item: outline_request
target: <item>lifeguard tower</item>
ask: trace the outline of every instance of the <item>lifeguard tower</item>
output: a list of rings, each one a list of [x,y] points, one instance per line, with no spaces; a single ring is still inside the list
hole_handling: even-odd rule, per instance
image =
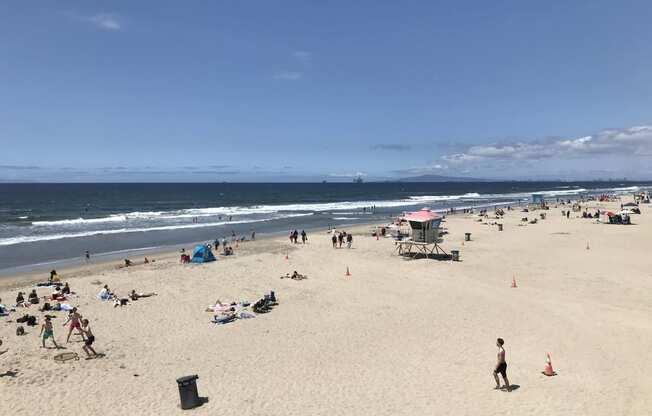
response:
[[[411,231],[411,238],[396,242],[398,254],[413,257],[423,254],[427,257],[433,254],[448,254],[437,244],[442,241],[439,236],[439,228],[443,217],[427,208],[424,208],[419,211],[406,214],[401,220],[408,223]]]

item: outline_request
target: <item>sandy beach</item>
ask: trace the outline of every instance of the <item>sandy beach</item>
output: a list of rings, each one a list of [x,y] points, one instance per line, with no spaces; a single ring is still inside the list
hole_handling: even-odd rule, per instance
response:
[[[13,414],[115,414],[168,415],[181,414],[176,378],[197,373],[199,394],[209,401],[187,414],[292,415],[502,414],[507,415],[647,415],[652,407],[652,306],[649,296],[652,284],[649,255],[652,245],[652,208],[642,204],[642,215],[633,215],[631,226],[597,224],[595,220],[561,216],[562,207],[549,209],[546,220],[521,226],[521,217],[535,214],[510,211],[505,215],[503,232],[474,215],[450,215],[442,225],[449,231],[442,245],[445,250],[460,250],[461,262],[426,259],[408,260],[396,255],[393,239],[371,237],[368,226],[346,229],[354,234],[353,249],[333,249],[326,230],[310,234],[308,244],[291,245],[286,237],[243,243],[232,256],[202,265],[179,265],[177,252],[155,257],[155,263],[119,269],[112,265],[90,265],[59,273],[78,295],[69,302],[90,320],[102,358],[86,360],[79,336],[66,343],[65,312],[54,312],[54,337],[66,350],[42,349],[38,327],[27,327],[25,336],[15,336],[21,310],[1,319],[0,378],[3,395],[0,410]],[[221,326],[210,322],[213,315],[204,309],[217,300],[254,302],[272,289],[280,302],[271,312]],[[517,388],[510,392],[492,390],[497,336],[504,338],[510,382]],[[159,294],[118,308],[95,297],[104,283],[124,297],[132,290]],[[0,297],[5,305],[13,304],[17,291],[33,289],[24,282],[47,279],[45,275],[0,281]],[[62,352],[76,352],[81,359],[58,364],[52,357]],[[548,352],[558,376],[546,377],[542,373]],[[618,209],[619,203],[589,202],[589,208]],[[295,270],[309,277],[303,281],[279,278]],[[25,310],[42,320],[43,314],[33,306]],[[50,294],[50,288],[38,288],[39,296]],[[472,241],[463,243],[465,232],[472,233]],[[514,278],[519,288],[509,287]]]

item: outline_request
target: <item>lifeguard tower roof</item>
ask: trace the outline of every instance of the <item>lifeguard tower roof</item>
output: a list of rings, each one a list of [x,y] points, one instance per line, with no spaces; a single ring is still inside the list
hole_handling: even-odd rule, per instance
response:
[[[441,215],[434,212],[427,208],[424,208],[416,212],[409,213],[404,216],[404,220],[408,221],[421,222],[426,222],[434,220],[438,220],[442,218]]]

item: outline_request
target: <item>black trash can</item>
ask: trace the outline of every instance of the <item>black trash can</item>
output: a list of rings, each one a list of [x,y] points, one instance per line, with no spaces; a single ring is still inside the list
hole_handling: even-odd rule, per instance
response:
[[[451,257],[452,261],[459,261],[459,250],[451,250]]]
[[[465,233],[465,241],[471,241],[471,233]]]
[[[198,394],[196,382],[198,375],[192,375],[179,378],[176,380],[178,384],[180,397],[180,404],[182,410],[191,409],[200,406],[201,404]]]

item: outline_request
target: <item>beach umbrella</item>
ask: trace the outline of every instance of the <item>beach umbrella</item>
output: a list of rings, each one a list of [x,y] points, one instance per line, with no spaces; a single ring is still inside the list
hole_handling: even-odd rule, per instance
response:
[[[633,202],[630,202],[625,204],[624,203],[623,207],[635,207],[639,206],[637,204]]]
[[[618,215],[628,215],[632,214],[632,211],[628,210],[623,210],[619,212],[618,211]]]
[[[615,215],[613,212],[609,211],[605,214],[610,217],[611,217]]]

